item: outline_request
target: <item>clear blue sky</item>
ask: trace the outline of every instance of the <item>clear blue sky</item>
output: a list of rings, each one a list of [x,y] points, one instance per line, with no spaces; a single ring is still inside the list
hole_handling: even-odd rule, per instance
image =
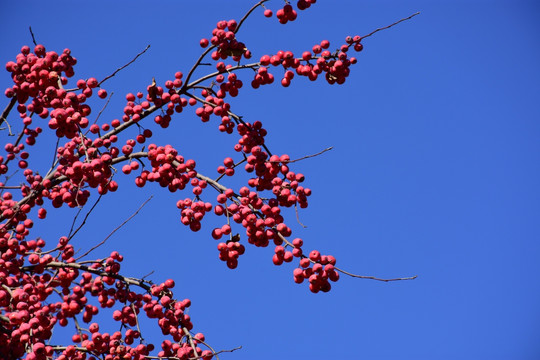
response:
[[[257,12],[238,35],[257,57],[283,49],[299,54],[324,38],[340,45],[346,35],[362,35],[420,10],[422,15],[365,40],[365,48],[345,85],[339,87],[297,78],[287,90],[277,85],[243,93],[232,101],[233,109],[250,121],[261,120],[269,131],[268,142],[272,150],[296,158],[334,146],[330,153],[295,164],[313,190],[310,207],[299,215],[307,229],[294,225],[294,234],[305,239],[305,248],[316,248],[336,256],[339,265],[356,273],[386,277],[419,275],[415,281],[388,283],[342,278],[329,294],[314,294],[292,281],[292,265],[276,267],[271,263],[272,249],[248,248],[237,270],[231,272],[217,257],[216,242],[209,236],[214,219],[195,235],[181,225],[175,201],[188,195],[170,194],[158,187],[136,188],[131,177],[120,182],[121,190],[101,202],[102,208],[90,218],[85,232],[77,237],[77,248],[87,248],[100,241],[151,195],[155,196],[136,219],[114,236],[96,256],[118,249],[125,255],[125,272],[139,276],[155,271],[151,278],[157,281],[171,277],[177,280],[176,295],[193,301],[190,313],[197,328],[217,350],[244,347],[222,359],[499,359],[540,359],[540,225],[539,159],[540,141],[540,5],[535,1],[320,1],[285,27]],[[93,76],[102,79],[151,43],[150,51],[103,86],[115,96],[103,116],[110,120],[121,115],[125,93],[145,89],[153,77],[161,84],[177,71],[187,71],[200,52],[199,38],[208,37],[217,20],[239,18],[253,1],[214,1],[184,1],[1,2],[0,7],[1,62],[12,60],[22,45],[32,44],[27,26],[31,25],[38,41],[56,52],[68,47],[78,59],[75,79]],[[184,112],[168,130],[156,130],[155,142],[174,144],[185,156],[197,159],[200,172],[212,173],[230,151],[234,139],[218,133],[215,124],[202,124],[191,112]],[[64,209],[38,225],[33,233],[52,242],[69,231],[71,212]],[[52,157],[52,144],[39,160],[43,169]],[[10,83],[6,71],[0,78],[4,88]],[[147,326],[146,337],[156,336],[157,330]],[[273,0],[267,6],[276,10],[281,1]],[[95,115],[104,102],[95,102]],[[288,223],[295,224],[293,212]]]

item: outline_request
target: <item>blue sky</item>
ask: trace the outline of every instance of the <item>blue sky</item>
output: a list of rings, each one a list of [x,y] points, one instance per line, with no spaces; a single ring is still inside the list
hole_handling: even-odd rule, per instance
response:
[[[337,47],[347,35],[363,35],[420,10],[421,15],[367,39],[345,86],[335,86],[296,78],[287,90],[277,85],[243,92],[231,102],[233,109],[250,121],[261,120],[269,132],[267,140],[271,150],[298,158],[334,145],[333,151],[295,164],[313,191],[309,208],[299,214],[307,229],[293,225],[294,235],[304,239],[306,249],[315,248],[335,256],[340,266],[358,274],[388,277],[419,275],[415,281],[384,283],[343,277],[329,294],[314,294],[292,281],[292,265],[276,267],[271,263],[272,250],[249,247],[234,272],[217,259],[216,243],[209,234],[219,219],[211,219],[196,235],[181,225],[175,203],[189,194],[171,194],[158,187],[135,188],[132,176],[119,180],[122,190],[103,199],[100,212],[92,214],[85,231],[76,238],[77,247],[86,249],[100,241],[153,194],[153,199],[129,225],[121,229],[95,256],[102,256],[116,248],[125,255],[125,273],[141,276],[153,271],[152,280],[176,279],[176,296],[192,299],[191,315],[196,327],[216,349],[229,349],[242,345],[242,349],[221,359],[329,359],[537,359],[540,355],[540,283],[535,279],[540,269],[539,119],[540,65],[540,6],[535,1],[321,1],[299,15],[297,20],[284,26],[256,11],[238,35],[257,57],[283,49],[299,54],[325,38]],[[144,90],[154,76],[161,84],[177,71],[187,71],[200,52],[199,39],[208,36],[218,20],[239,19],[253,2],[200,2],[64,2],[1,2],[0,7],[1,62],[12,61],[22,45],[32,45],[27,26],[32,26],[38,42],[59,53],[68,46],[78,60],[75,79],[93,76],[101,80],[151,43],[151,49],[133,65],[103,85],[114,97],[103,116],[109,120],[121,115],[125,93]],[[218,133],[215,124],[202,124],[191,112],[183,112],[167,130],[155,130],[154,142],[175,145],[183,155],[197,160],[199,171],[210,174],[231,151],[235,138]],[[52,241],[68,232],[73,211],[64,208],[37,225],[34,233]],[[34,160],[36,169],[50,162],[53,142],[43,153]],[[10,79],[6,71],[0,81],[7,88]],[[267,5],[275,11],[282,2],[274,0]],[[147,338],[158,335],[148,323]],[[95,100],[94,113],[104,104]],[[296,223],[291,211],[289,224]]]

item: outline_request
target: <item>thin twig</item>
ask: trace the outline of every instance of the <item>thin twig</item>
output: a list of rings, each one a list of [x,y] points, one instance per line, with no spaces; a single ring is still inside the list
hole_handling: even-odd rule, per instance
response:
[[[5,120],[7,124],[7,117],[10,112],[14,106],[17,100],[16,97],[13,97],[4,110],[0,116],[0,126]],[[9,128],[10,130],[10,135],[11,133],[11,128]]]
[[[295,208],[297,222],[304,228],[307,228],[307,226],[306,226],[300,221],[299,216],[298,208],[296,202],[294,206]]]
[[[108,97],[106,102],[102,108],[99,112],[95,120],[94,119],[94,123],[95,125],[103,112],[107,107],[114,93],[115,92],[111,92]]]
[[[285,161],[278,160],[276,161],[269,161],[267,162],[274,163],[283,163],[287,164],[296,162],[309,158],[315,157],[320,155],[324,153],[333,149],[333,147],[331,146],[315,154],[305,156],[297,159]]]
[[[77,258],[76,261],[82,258],[87,255],[94,250],[102,245],[117,231],[121,228],[134,217],[138,214],[143,207],[154,197],[150,196],[146,201],[144,201],[136,211],[122,223],[118,226],[104,239],[101,242],[90,249],[82,255]]]
[[[147,51],[150,47],[150,45],[146,45],[148,46],[142,51],[135,56],[132,60],[121,67],[117,69],[110,75],[106,77],[98,83],[98,87],[99,86],[104,82],[109,79],[115,76],[118,72],[122,70],[131,64],[135,61],[136,61],[138,57],[139,57]]]
[[[212,352],[212,355],[217,357],[215,358],[218,360],[219,360],[218,354],[228,352],[234,352],[234,351],[242,349],[242,346],[238,346],[238,347],[232,349],[226,350],[221,350],[216,352]],[[191,360],[194,360],[203,358],[202,354],[201,356],[191,357],[187,359]],[[203,342],[199,340],[196,341],[198,341],[208,346],[208,345]]]
[[[193,338],[191,334],[187,328],[186,327],[182,327],[182,329],[186,335],[191,346],[194,352],[195,357],[193,358],[198,358],[198,356],[196,346],[193,341]]]
[[[83,208],[79,207],[77,212],[73,219],[70,230],[68,236],[69,239],[71,236],[71,234],[75,226],[76,221],[78,217],[82,211],[82,209]],[[98,200],[99,202],[99,197]],[[95,203],[94,206],[96,205]]]
[[[46,177],[47,177],[53,173],[55,166],[58,161],[57,154],[58,145],[59,145],[60,138],[58,137],[56,141],[55,148],[53,155],[52,163],[47,173]]]
[[[29,26],[29,29],[32,39],[34,45],[37,46],[37,43],[33,32],[31,26]]]
[[[364,36],[362,36],[362,39],[369,37],[382,30],[384,30],[392,27],[402,22],[410,19],[415,16],[420,14],[420,12],[416,12],[408,17],[401,19],[387,26],[380,28],[379,28]]]
[[[417,275],[409,277],[399,278],[391,278],[389,279],[379,278],[372,276],[366,276],[353,274],[339,268],[335,267],[334,266],[335,270],[336,270],[342,273],[355,278],[368,279],[380,281],[385,282],[397,281],[408,280],[413,280],[417,278],[418,277]]]
[[[133,303],[130,304],[131,308],[135,317],[136,322],[136,326],[139,333],[139,335],[141,342],[144,342],[144,338],[143,338],[141,329],[139,323],[138,315],[136,311],[135,307]]]
[[[247,161],[247,159],[245,156],[244,159],[243,159],[239,162],[233,165],[232,169],[236,168],[238,166]],[[218,182],[227,174],[224,173],[220,175],[215,181]]]
[[[156,271],[152,270],[151,272],[147,274],[140,278],[143,280],[151,275]]]
[[[73,221],[73,224],[68,236],[68,239],[71,240],[85,224],[89,216],[102,198],[103,194],[100,194],[98,198],[90,209],[85,216],[82,222],[74,232],[72,234],[73,227],[75,223],[75,221],[79,214],[82,209],[82,207],[79,211],[75,217]]]
[[[269,0],[262,0],[260,1],[254,5],[253,6],[242,18],[238,23],[238,24],[234,32],[235,33],[237,33],[244,22],[256,8],[260,6],[264,3],[268,1]]]
[[[209,348],[212,353],[212,355],[215,355],[216,359],[217,360],[219,360],[219,356],[217,356],[217,352],[209,345],[205,342],[200,339],[197,339],[197,341],[201,343],[207,347]]]
[[[6,123],[8,130],[8,135],[10,136],[14,136],[13,131],[12,133],[12,129],[10,123],[6,120],[8,119],[4,119],[5,124]]]

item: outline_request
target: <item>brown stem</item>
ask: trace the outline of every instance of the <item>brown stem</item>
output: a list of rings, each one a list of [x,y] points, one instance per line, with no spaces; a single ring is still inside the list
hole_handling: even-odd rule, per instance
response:
[[[154,196],[150,196],[147,200],[143,202],[140,206],[134,213],[118,226],[110,233],[99,243],[77,258],[76,261],[82,258],[90,253],[97,248],[104,244],[112,235],[126,224],[139,213],[142,209],[153,197]],[[84,226],[84,221],[81,225],[81,228],[83,224]]]
[[[242,18],[238,23],[238,24],[234,32],[235,33],[237,33],[244,22],[256,8],[260,6],[264,3],[268,1],[269,0],[261,0],[252,7]]]
[[[410,19],[415,16],[420,14],[420,12],[416,12],[408,17],[401,19],[387,26],[380,28],[379,28],[364,36],[362,36],[362,39],[369,37],[382,30],[384,30],[392,27],[402,22]]]
[[[399,278],[391,278],[387,279],[383,278],[379,278],[372,276],[366,276],[353,274],[339,268],[335,267],[336,270],[342,273],[355,278],[368,279],[380,281],[385,282],[397,281],[406,280],[413,280],[417,278],[418,277],[417,275],[409,277]]]
[[[7,117],[14,106],[17,100],[16,97],[13,97],[8,104],[0,116],[0,125],[5,121],[7,120]]]
[[[104,276],[111,277],[115,279],[120,280],[126,283],[126,284],[138,286],[147,291],[151,291],[150,282],[135,278],[127,277],[119,274],[106,272],[98,269],[94,269],[90,267],[76,263],[67,263],[54,261],[44,265],[45,268],[56,269],[60,269],[71,268],[81,270],[92,273],[99,276]],[[37,265],[30,265],[21,267],[21,271],[32,271]]]
[[[31,26],[29,26],[29,30],[32,38],[32,41],[35,46],[37,46],[37,44],[33,31]]]
[[[139,53],[130,61],[124,65],[117,69],[110,75],[106,77],[98,83],[98,87],[99,86],[104,82],[109,79],[115,76],[118,72],[122,70],[137,60],[138,56],[139,57],[147,51],[150,47],[150,45],[147,45],[147,46],[144,50]]]
[[[303,156],[303,157],[297,159],[291,160],[284,162],[285,164],[297,162],[305,159],[315,157],[320,155],[324,153],[333,149],[333,147],[329,147],[315,154]],[[267,162],[274,163],[279,163],[283,161],[279,160],[276,160],[278,161],[269,161]]]

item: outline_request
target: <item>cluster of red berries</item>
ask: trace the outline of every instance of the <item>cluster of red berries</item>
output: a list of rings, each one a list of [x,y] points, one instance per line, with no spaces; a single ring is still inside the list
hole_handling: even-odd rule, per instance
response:
[[[212,96],[205,88],[201,93],[205,97],[204,102],[201,106],[196,109],[195,114],[200,117],[202,122],[207,122],[210,120],[210,116],[215,115],[220,117],[221,121],[218,127],[219,131],[229,134],[233,133],[235,126],[235,124],[229,116],[230,104],[225,102],[223,99],[227,92],[231,92],[233,89],[237,92],[242,85],[240,80],[233,80],[235,81],[226,83],[229,87],[225,90],[220,89],[217,93],[217,96]],[[195,105],[198,101],[192,97],[188,103]],[[230,75],[229,78],[233,79]],[[231,75],[235,75],[233,72]]]
[[[294,9],[291,4],[286,1],[286,4],[280,9],[276,11],[276,16],[281,24],[286,24],[287,22],[296,20],[298,14]],[[316,3],[316,0],[298,0],[296,5],[299,10],[304,10],[310,7],[311,5]],[[272,10],[268,9],[265,9],[264,14],[265,17],[271,17],[273,14]]]
[[[11,143],[7,143],[4,148],[6,152],[5,162],[3,157],[0,157],[0,174],[5,174],[8,170],[8,166],[9,162],[19,158],[18,167],[21,169],[26,169],[28,166],[28,159],[30,155],[28,151],[22,151],[25,149],[25,145],[21,143],[17,145]]]
[[[10,61],[6,64],[6,70],[11,73],[14,86],[5,90],[5,95],[9,98],[16,97],[19,104],[17,108],[20,114],[28,111],[38,114],[42,118],[48,117],[49,113],[47,109],[51,107],[55,108],[62,103],[62,93],[65,97],[65,91],[61,91],[60,85],[67,85],[67,77],[74,76],[73,66],[77,62],[75,58],[71,56],[71,51],[67,49],[60,55],[53,51],[46,52],[44,45],[36,45],[33,54],[28,46],[21,47],[21,53],[16,56],[16,62]],[[32,103],[27,106],[25,103],[32,97]],[[63,72],[66,77],[62,76]],[[60,94],[56,93],[60,90]]]
[[[300,260],[300,267],[295,269],[293,272],[293,278],[296,283],[302,283],[306,278],[308,281],[310,290],[315,293],[320,291],[327,292],[331,290],[331,286],[330,281],[336,282],[335,281],[339,280],[339,274],[335,268],[336,260],[332,255],[321,255],[317,250],[313,250],[308,257],[305,257]]]
[[[143,170],[139,176],[135,180],[137,187],[143,187],[148,182],[156,182],[162,187],[167,187],[172,192],[179,190],[183,190],[185,187],[197,174],[195,170],[195,161],[190,159],[185,161],[184,157],[178,154],[178,151],[170,145],[162,146],[158,146],[155,144],[149,144],[147,156],[150,161],[151,170]],[[130,165],[132,169],[135,167]]]
[[[304,51],[301,58],[295,58],[293,53],[289,51],[279,51],[274,55],[263,55],[260,59],[260,66],[251,83],[253,88],[258,88],[259,86],[272,83],[274,78],[268,71],[268,66],[282,66],[285,71],[281,83],[284,87],[288,87],[295,75],[308,77],[311,81],[316,81],[320,74],[324,74],[325,78],[329,84],[337,83],[342,85],[350,73],[349,66],[358,62],[355,57],[348,57],[347,51],[352,47],[357,51],[362,51],[361,36],[346,37],[346,43],[335,53],[331,53],[328,49],[330,45],[329,41],[324,40],[319,44],[313,46],[312,51]],[[294,72],[289,69],[295,70]]]
[[[230,241],[226,243],[222,242],[218,244],[219,259],[226,262],[228,268],[235,269],[238,265],[238,257],[245,253],[245,247],[237,241]]]
[[[230,72],[225,79],[224,74],[220,74],[216,76],[216,82],[220,83],[220,89],[216,93],[216,97],[220,98],[224,98],[227,93],[232,97],[236,97],[238,94],[238,90],[243,87],[243,82],[239,79],[237,77],[236,73]],[[223,68],[222,62],[217,64],[218,71],[224,71]],[[227,64],[224,69],[226,70],[232,66]]]
[[[49,128],[56,131],[57,137],[73,138],[78,132],[78,128],[86,128],[89,122],[87,118],[91,111],[89,106],[85,103],[87,99],[92,96],[93,89],[99,85],[95,77],[87,80],[78,80],[77,85],[78,89],[82,90],[80,94],[70,91],[66,91],[62,86],[67,84],[67,78],[74,75],[73,67],[76,63],[76,59],[71,56],[71,50],[65,49],[61,55],[53,51],[47,52],[42,45],[37,45],[32,54],[28,46],[23,47],[15,62],[7,62],[6,69],[10,72],[14,83],[13,87],[6,89],[5,93],[7,97],[15,97],[19,103],[17,109],[24,120],[25,125],[30,125],[33,119],[26,114],[29,112],[37,114],[44,119],[50,115]],[[99,92],[100,97],[106,96],[106,92]],[[33,99],[30,104],[25,105],[29,98]]]
[[[227,21],[224,20],[217,22],[216,28],[212,32],[212,36],[210,40],[204,38],[200,40],[201,47],[205,48],[210,44],[218,48],[210,54],[213,60],[226,59],[230,57],[235,61],[240,61],[243,57],[248,60],[251,56],[251,52],[246,47],[244,43],[240,42],[236,39],[236,32],[238,24],[237,24],[236,20],[231,20]]]
[[[213,207],[211,203],[200,201],[194,201],[187,199],[177,201],[177,206],[181,211],[181,221],[183,225],[189,226],[191,230],[195,232],[201,230],[201,222],[206,214],[211,211]],[[199,186],[199,190],[203,188]],[[197,188],[195,186],[194,190]]]

